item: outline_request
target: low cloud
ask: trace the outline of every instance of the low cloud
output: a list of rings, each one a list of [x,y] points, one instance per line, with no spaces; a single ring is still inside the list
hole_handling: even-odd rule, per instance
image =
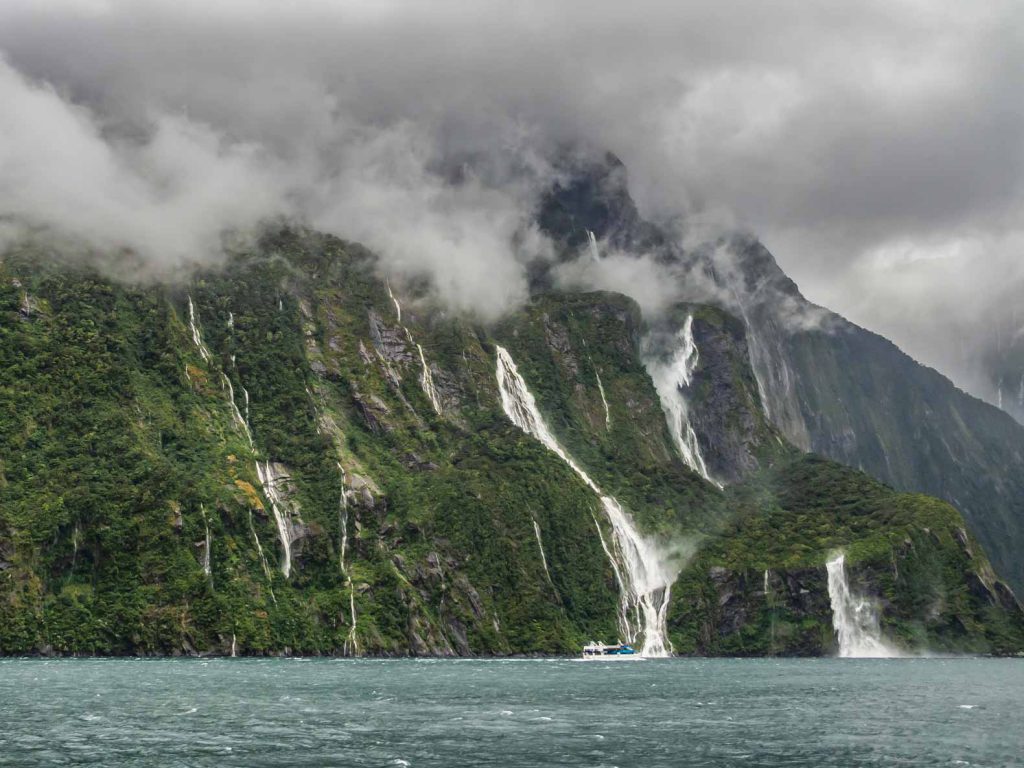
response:
[[[893,337],[921,359],[936,359],[947,331],[931,331],[933,289],[955,305],[962,321],[1002,297],[1024,229],[1024,113],[1015,108],[1024,71],[1023,11],[1011,0],[975,4],[897,0],[812,5],[792,0],[762,5],[730,0],[551,3],[529,0],[515,4],[445,0],[430,4],[312,0],[301,3],[177,0],[7,0],[0,8],[0,99],[0,215],[59,230],[97,249],[129,248],[157,275],[216,259],[222,230],[243,230],[268,217],[291,216],[375,247],[388,269],[429,273],[442,296],[456,307],[493,315],[521,300],[525,290],[523,261],[547,246],[529,227],[531,200],[551,175],[546,160],[570,142],[611,150],[625,161],[640,208],[647,217],[698,220],[718,211],[762,236],[809,297]],[[879,266],[878,253],[904,246],[921,252],[968,239],[983,245],[962,258],[961,287],[941,276],[945,269],[923,260],[912,269],[931,290],[893,295],[903,266]],[[660,302],[658,286],[644,277],[636,290],[643,301]],[[976,345],[988,344],[984,320],[968,333]],[[614,259],[593,280],[616,278]]]

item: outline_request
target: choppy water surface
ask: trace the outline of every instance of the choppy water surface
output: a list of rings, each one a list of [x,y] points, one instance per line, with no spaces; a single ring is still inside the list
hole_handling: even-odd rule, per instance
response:
[[[88,764],[107,766],[554,766],[1012,766],[1024,764],[1024,661],[976,659],[852,660],[658,660],[612,663],[559,660],[469,661],[411,660],[7,660],[0,660],[0,765],[29,766]]]

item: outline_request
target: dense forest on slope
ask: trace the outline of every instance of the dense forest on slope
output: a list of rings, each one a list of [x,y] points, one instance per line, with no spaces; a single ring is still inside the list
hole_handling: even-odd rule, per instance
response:
[[[679,549],[681,576],[673,591],[668,630],[679,653],[829,653],[833,648],[823,562],[842,546],[860,586],[885,600],[885,624],[906,645],[1000,652],[1024,650],[1024,615],[953,508],[928,497],[899,494],[850,469],[801,454],[764,419],[741,324],[719,308],[679,305],[677,317],[690,317],[702,358],[688,393],[718,484],[707,481],[680,458],[641,349],[650,330],[633,301],[610,293],[544,293],[493,328],[447,315],[417,283],[388,283],[365,248],[307,231],[285,228],[180,286],[126,286],[28,247],[7,253],[0,268],[0,653],[490,654],[575,652],[589,638],[615,639],[619,584],[601,540],[611,535],[596,496],[556,455],[514,426],[504,414],[495,378],[495,344],[508,348],[555,434],[607,493],[615,494],[645,533]],[[774,586],[769,606],[757,581],[766,569]]]

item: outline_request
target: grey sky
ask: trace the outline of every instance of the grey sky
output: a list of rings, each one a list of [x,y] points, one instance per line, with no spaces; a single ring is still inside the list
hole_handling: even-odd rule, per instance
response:
[[[0,207],[60,225],[100,246],[127,243],[170,270],[215,249],[219,227],[247,225],[271,213],[300,213],[316,224],[380,249],[399,268],[425,267],[436,276],[441,292],[457,306],[502,309],[525,295],[519,254],[509,243],[531,194],[551,177],[544,157],[559,142],[581,140],[614,150],[627,164],[640,208],[652,216],[679,214],[737,222],[759,233],[808,296],[887,336],[980,392],[967,350],[984,347],[993,313],[1014,302],[1024,284],[1024,7],[1018,2],[733,2],[718,0],[687,2],[341,2],[6,0],[0,6],[0,104]],[[459,156],[487,158],[468,185],[454,191],[431,170]]]

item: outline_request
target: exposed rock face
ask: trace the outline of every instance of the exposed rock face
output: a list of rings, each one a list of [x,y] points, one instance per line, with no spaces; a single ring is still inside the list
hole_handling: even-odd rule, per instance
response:
[[[387,404],[376,395],[364,396],[355,391],[353,398],[366,425],[373,432],[378,434],[391,429],[387,420],[390,410]]]
[[[758,396],[756,382],[750,371],[748,349],[742,323],[722,313],[705,312],[694,319],[693,332],[700,356],[693,383],[684,394],[691,403],[690,420],[696,433],[711,475],[717,479],[731,483],[749,475],[759,468],[766,452],[777,451],[780,441],[772,427],[765,420]]]
[[[379,314],[375,310],[369,309],[368,315],[371,339],[375,348],[385,360],[391,362],[411,364],[415,359],[413,354],[406,345],[407,339],[405,330],[401,327],[390,327],[384,324]]]

